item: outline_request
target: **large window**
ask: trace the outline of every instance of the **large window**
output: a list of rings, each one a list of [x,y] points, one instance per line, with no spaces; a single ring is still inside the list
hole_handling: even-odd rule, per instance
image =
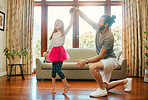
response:
[[[33,44],[33,68],[35,65],[35,61],[36,57],[40,57],[41,53],[41,7],[39,6],[35,6],[34,9],[34,31],[32,46]]]
[[[67,28],[68,25],[71,17],[71,15],[72,14],[68,13],[70,8],[73,6],[57,6],[59,7],[55,6],[48,6],[48,42],[49,40],[48,44],[47,44],[48,46],[50,42],[49,39],[49,38],[52,32],[53,32],[54,26],[56,19],[58,19],[62,20],[64,24],[64,28]],[[71,27],[70,31],[67,33],[64,46],[66,48],[72,48],[72,37],[73,31],[72,33],[73,28],[72,30],[73,27]]]
[[[116,22],[112,25],[111,29],[112,27],[112,32],[114,35],[115,41],[114,45],[114,49],[115,51],[120,50],[122,50],[122,45],[121,47],[122,43],[121,45],[122,41],[122,6],[111,6],[111,15],[116,15]]]
[[[43,51],[44,53],[47,49],[49,42],[49,37],[51,34],[53,30],[54,23],[56,19],[60,19],[64,21],[65,27],[66,28],[69,22],[70,18],[69,9],[75,4],[77,4],[82,11],[91,19],[95,22],[98,22],[101,15],[105,14],[112,15],[116,15],[117,19],[116,18],[116,23],[114,23],[111,30],[112,30],[115,37],[115,46],[114,50],[120,50],[121,48],[121,44],[122,16],[122,0],[34,0],[35,11],[38,8],[36,7],[40,7],[40,10],[37,10],[39,11],[35,13],[39,14],[34,16],[41,16],[40,19],[40,25],[38,29],[34,28],[34,34],[36,34],[37,32],[35,31],[39,31],[38,33],[41,33],[40,42],[40,55],[43,56]],[[95,31],[92,27],[76,14],[74,18],[74,22],[73,26],[67,35],[64,47],[67,48],[90,48],[94,49],[95,47],[95,36],[96,32]],[[37,38],[36,41],[37,43]]]

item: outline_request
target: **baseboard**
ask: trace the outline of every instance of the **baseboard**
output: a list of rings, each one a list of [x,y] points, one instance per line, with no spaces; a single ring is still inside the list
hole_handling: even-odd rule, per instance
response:
[[[1,76],[7,75],[7,74],[6,70],[5,72],[1,72],[0,75]]]

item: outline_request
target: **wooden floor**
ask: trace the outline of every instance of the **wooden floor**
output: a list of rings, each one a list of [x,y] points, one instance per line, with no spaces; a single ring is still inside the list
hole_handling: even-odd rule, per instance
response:
[[[57,81],[56,84],[57,90],[57,94],[53,95],[52,96],[51,89],[51,80],[38,81],[36,80],[36,76],[35,74],[33,75],[25,75],[25,80],[22,80],[20,76],[12,77],[11,78],[9,82],[7,79],[9,77],[5,76],[0,77],[0,100],[105,100],[103,99],[108,100],[148,100],[148,83],[145,83],[143,79],[144,78],[133,78],[133,91],[130,93],[128,93],[124,92],[124,86],[122,85],[117,87],[113,89],[108,91],[108,96],[104,97],[97,98],[93,98],[89,97],[89,94],[97,89],[97,85],[95,81],[72,81],[68,81],[71,86],[71,87],[67,95],[62,95],[63,89],[63,84],[61,81]]]

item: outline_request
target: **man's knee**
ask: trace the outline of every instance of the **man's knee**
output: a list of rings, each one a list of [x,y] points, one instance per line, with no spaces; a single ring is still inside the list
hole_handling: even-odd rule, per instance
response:
[[[108,91],[108,85],[109,87],[108,83],[104,82],[103,83],[103,87],[107,89]]]
[[[96,63],[91,64],[89,68],[91,70],[89,71],[94,71],[103,70],[103,68],[102,63],[98,62]]]

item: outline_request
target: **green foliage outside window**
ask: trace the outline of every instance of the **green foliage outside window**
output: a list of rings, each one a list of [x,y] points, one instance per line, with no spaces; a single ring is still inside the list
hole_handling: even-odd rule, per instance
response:
[[[33,43],[33,59],[36,59],[37,57],[41,57],[41,40],[39,38],[34,45]]]
[[[113,32],[114,38],[114,51],[122,50],[122,46],[121,35],[122,35],[121,28],[122,30],[121,26],[118,26],[111,30],[112,34]]]
[[[83,33],[78,37],[80,38],[79,43],[79,47],[82,48],[88,48],[95,49],[95,34],[92,34],[92,32],[85,32],[87,33]]]

